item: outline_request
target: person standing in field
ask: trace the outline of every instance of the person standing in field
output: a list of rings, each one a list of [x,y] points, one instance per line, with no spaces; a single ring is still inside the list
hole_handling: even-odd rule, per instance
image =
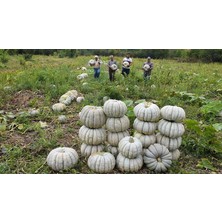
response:
[[[94,58],[95,58],[94,62],[95,61],[93,68],[94,68],[94,78],[99,78],[100,74],[100,70],[101,62],[98,56],[96,54]]]
[[[123,60],[122,66],[122,70],[121,74],[125,77],[129,75],[130,73],[130,69],[132,62],[132,58],[130,58],[130,54],[127,54],[125,58]]]
[[[144,72],[143,76],[144,74],[144,80],[149,80],[151,77],[151,71],[153,70],[153,66],[154,66],[152,61],[151,63],[151,57],[147,57],[147,61],[145,62],[144,63],[142,68]]]
[[[109,59],[107,66],[108,66],[109,75],[109,79],[110,81],[114,81],[115,79],[115,73],[117,69],[117,63],[114,59],[113,55],[111,55],[110,57],[110,61]]]

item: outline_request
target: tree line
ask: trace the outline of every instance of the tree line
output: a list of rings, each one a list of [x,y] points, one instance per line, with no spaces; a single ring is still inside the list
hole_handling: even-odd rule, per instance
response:
[[[154,59],[176,59],[183,62],[195,62],[199,61],[206,62],[222,62],[222,49],[9,49],[5,51],[10,55],[20,55],[18,54],[27,55],[45,55],[49,56],[52,55],[60,57],[60,58],[65,57],[69,57],[71,58],[83,55],[94,55],[107,56],[111,55],[118,56],[125,56],[127,52],[133,57],[141,58],[145,58],[149,56]]]

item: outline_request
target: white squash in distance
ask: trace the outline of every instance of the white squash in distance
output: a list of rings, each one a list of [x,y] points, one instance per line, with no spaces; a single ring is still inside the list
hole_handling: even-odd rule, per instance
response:
[[[65,110],[66,109],[66,105],[62,103],[57,103],[53,105],[52,106],[52,110],[56,112],[61,112]]]
[[[137,156],[142,154],[142,144],[139,139],[135,138],[136,137],[127,136],[120,140],[118,147],[118,151],[124,156],[130,159],[136,158]]]
[[[128,159],[130,158],[125,157],[120,153],[119,153],[116,160],[117,166],[118,169],[123,172],[137,172],[142,168],[143,164],[143,159],[142,155],[138,155],[137,157],[133,159]]]
[[[65,170],[71,168],[73,168],[78,161],[79,157],[77,152],[72,148],[66,147],[59,147],[54,149],[48,154],[47,159],[47,163],[49,167],[56,171]]]
[[[185,130],[185,129],[182,123],[170,122],[166,120],[162,119],[161,119],[158,124],[158,129],[162,135],[163,135],[167,136],[171,138],[176,138],[180,137],[184,134]]]
[[[76,103],[80,103],[86,98],[82,97],[77,97],[76,101],[78,102]]]
[[[106,122],[106,117],[104,112],[102,108],[103,107],[94,106],[90,106],[88,105],[84,107],[83,108],[79,114],[80,120],[83,124],[89,128],[101,128]]]
[[[142,121],[155,122],[159,120],[160,116],[160,111],[159,107],[155,104],[148,102],[142,102],[144,103],[140,103],[134,107],[134,113],[137,118]]]
[[[105,147],[103,146],[105,145],[90,145],[83,143],[81,146],[80,151],[81,149],[81,155],[85,157],[89,157],[92,153],[101,152],[103,151]]]
[[[110,99],[108,100],[104,103],[104,108],[103,106],[104,111],[108,118],[109,117],[122,117],[126,114],[127,110],[127,107],[125,103],[119,100]]]
[[[183,108],[176,106],[172,106],[168,105],[161,108],[161,114],[162,118],[166,120],[178,122],[182,122],[185,118],[186,116],[185,112]]]
[[[172,162],[172,155],[166,147],[160,144],[156,143],[152,145],[150,145],[148,149],[144,149],[144,162],[149,169],[153,170],[158,173],[167,171],[167,169],[171,166]]]
[[[85,143],[91,145],[99,145],[105,142],[106,138],[106,133],[105,129],[101,128],[97,129],[91,129],[83,125],[80,129],[79,132],[79,138]]]
[[[143,148],[147,148],[152,144],[156,143],[156,136],[155,134],[147,135],[142,134],[138,132],[135,132],[134,135],[134,137],[138,138],[142,144]]]
[[[66,105],[70,105],[72,101],[71,97],[67,94],[65,94],[61,96],[59,100],[59,102],[65,104]]]
[[[88,167],[92,170],[97,173],[108,173],[112,171],[114,169],[116,161],[115,162],[115,158],[111,153],[105,152],[98,152],[90,155],[88,161],[87,160]]]
[[[182,141],[182,137],[172,138],[165,136],[160,133],[158,133],[156,134],[157,142],[157,143],[161,144],[165,146],[170,150],[168,151],[173,151],[177,149],[181,146]]]
[[[58,116],[58,120],[60,123],[64,123],[68,120],[67,119],[65,115],[62,115]]]
[[[107,141],[111,146],[118,147],[119,141],[123,138],[130,135],[129,134],[129,133],[126,129],[126,131],[115,133],[114,133],[107,131]]]
[[[71,99],[71,100],[75,100],[78,96],[78,92],[75,90],[70,90],[65,93],[65,94],[69,96]]]
[[[157,123],[153,122],[145,122],[140,120],[136,118],[134,121],[133,126],[133,127],[137,132],[147,135],[155,134],[154,133],[157,128]]]
[[[115,118],[110,118],[112,117],[107,118],[106,125],[106,129],[111,132],[119,132],[126,131],[130,126],[130,122],[128,117],[124,115],[123,117]]]

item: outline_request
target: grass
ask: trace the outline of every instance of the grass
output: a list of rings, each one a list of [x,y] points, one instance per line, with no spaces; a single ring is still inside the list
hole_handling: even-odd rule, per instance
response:
[[[109,82],[107,68],[104,63],[101,68],[101,76],[97,81],[93,77],[93,70],[87,64],[90,58],[84,56],[73,59],[69,58],[60,58],[52,56],[33,56],[30,61],[23,61],[20,56],[11,56],[6,64],[0,68],[0,110],[5,110],[0,113],[0,173],[55,173],[45,163],[47,154],[54,148],[60,146],[67,146],[75,148],[80,155],[80,141],[78,137],[78,131],[81,125],[78,118],[78,114],[85,105],[103,105],[103,97],[107,96],[116,99],[136,101],[142,99],[150,101],[154,100],[160,108],[166,105],[177,105],[185,108],[187,119],[196,120],[197,124],[186,125],[186,132],[183,137],[183,143],[181,147],[181,156],[179,161],[174,162],[168,173],[222,173],[221,152],[216,151],[216,145],[210,140],[211,136],[216,141],[221,141],[221,131],[213,131],[212,125],[221,121],[219,117],[209,108],[202,113],[200,108],[213,101],[219,103],[222,98],[222,64],[213,63],[209,64],[199,63],[182,63],[171,60],[154,60],[154,69],[150,81],[144,82],[141,67],[144,61],[143,59],[134,58],[130,76],[125,79],[117,70],[115,82]],[[63,94],[70,89],[75,89],[86,97],[84,102],[80,104],[73,102],[64,113],[68,118],[68,123],[60,124],[57,119],[60,114],[52,112],[51,107],[59,98]],[[86,164],[86,159],[81,158],[76,168],[59,173],[91,173]],[[40,108],[40,115],[32,117],[25,114],[19,114],[19,112],[26,112],[31,108]],[[83,72],[78,68],[83,66],[87,67],[88,78],[80,81],[75,77]],[[132,124],[135,117],[132,114],[133,105],[130,105],[128,114]],[[44,129],[39,126],[39,121],[47,122],[48,127]],[[139,173],[153,173],[144,167]],[[103,57],[103,61],[107,62],[109,57]],[[116,58],[120,65],[122,58]],[[10,119],[10,113],[16,116]],[[113,173],[120,173],[116,168]]]

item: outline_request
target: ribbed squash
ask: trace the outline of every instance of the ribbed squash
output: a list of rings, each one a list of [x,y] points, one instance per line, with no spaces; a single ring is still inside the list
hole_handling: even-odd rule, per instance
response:
[[[71,168],[73,168],[78,161],[79,157],[77,153],[73,148],[65,147],[59,147],[54,149],[48,154],[47,159],[47,163],[49,167],[56,171],[65,170]]]
[[[135,132],[134,135],[134,137],[138,138],[142,144],[143,148],[147,148],[152,144],[156,143],[156,136],[155,134],[147,135],[142,134],[138,132]]]
[[[92,154],[97,152],[101,152],[105,149],[104,145],[90,145],[83,143],[81,146],[80,151],[81,149],[81,155],[85,157],[88,157]]]
[[[142,102],[144,103],[140,103],[134,107],[134,113],[137,118],[142,121],[155,122],[159,120],[160,116],[160,111],[159,107],[155,104],[148,102]]]
[[[100,128],[104,125],[106,121],[106,117],[104,112],[102,108],[103,107],[91,106],[88,105],[84,107],[83,108],[79,114],[80,120],[86,127],[91,128],[95,128],[93,129]]]
[[[107,141],[111,146],[118,147],[119,141],[123,138],[127,136],[129,136],[129,132],[127,131],[120,132],[116,133],[113,133],[108,131],[107,134]]]
[[[112,171],[114,169],[116,161],[115,162],[115,158],[111,153],[105,152],[96,152],[98,153],[94,153],[91,155],[90,156],[87,163],[89,168],[95,172],[98,173],[108,173]]]
[[[87,128],[87,127],[83,125],[80,129],[79,132],[79,138],[85,143],[91,145],[99,145],[105,142],[106,138],[106,133],[105,129],[102,128],[98,129],[93,129]]]
[[[144,162],[149,169],[153,170],[158,173],[167,171],[167,169],[171,166],[172,162],[172,155],[166,147],[160,144],[156,143],[152,145],[151,144],[149,148],[144,150]]]
[[[140,120],[136,118],[134,121],[133,126],[133,127],[137,132],[147,135],[155,134],[154,133],[157,128],[157,123],[153,122],[145,122]]]
[[[127,110],[127,107],[125,103],[119,100],[110,99],[108,100],[104,103],[104,108],[103,108],[105,113],[107,116],[108,117],[113,117],[117,118],[118,117],[122,117],[126,114]]]
[[[129,128],[130,124],[129,118],[128,117],[124,115],[123,117],[115,118],[107,118],[106,125],[106,129],[110,131],[111,132],[120,132],[125,131]]]
[[[158,129],[162,135],[163,135],[167,136],[171,138],[176,138],[180,137],[184,134],[185,130],[185,129],[182,123],[170,122],[166,120],[162,119],[161,119],[158,124]]]
[[[172,106],[168,105],[161,108],[161,114],[162,118],[166,120],[178,122],[182,122],[185,118],[186,116],[185,112],[183,108],[176,106]]]

